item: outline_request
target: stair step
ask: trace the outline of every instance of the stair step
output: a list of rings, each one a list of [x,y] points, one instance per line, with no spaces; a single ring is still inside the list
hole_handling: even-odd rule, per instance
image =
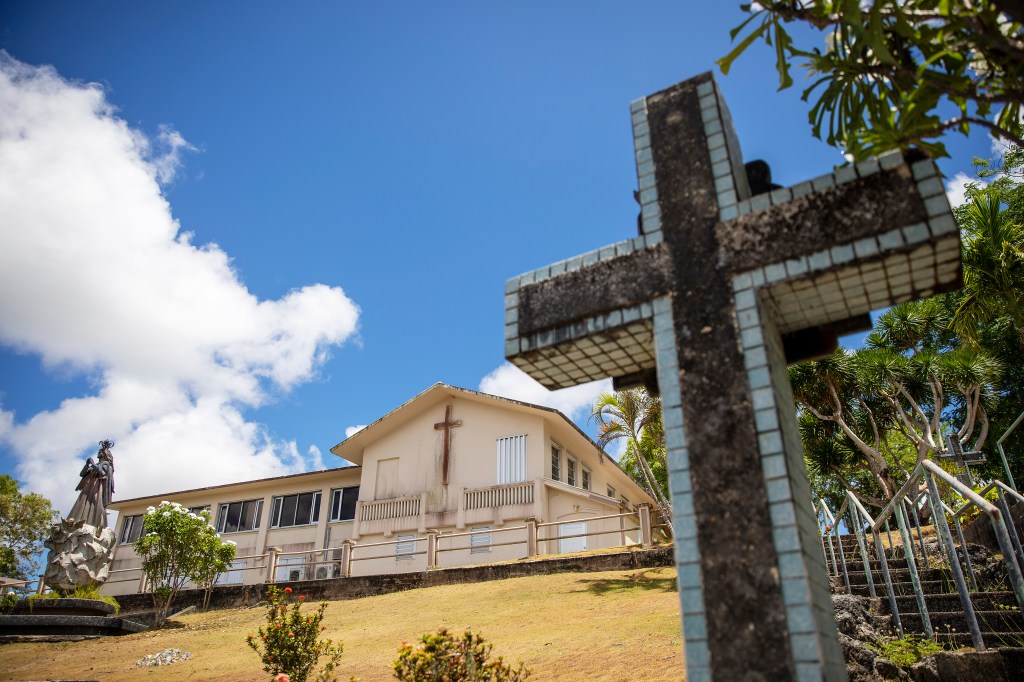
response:
[[[1019,612],[1013,592],[971,592],[970,594],[975,610],[1007,610]],[[926,604],[930,611],[955,611],[961,608],[961,601],[958,593],[947,593],[943,594],[925,593]],[[916,598],[911,594],[905,594],[896,596],[897,606],[901,612],[907,612],[916,611],[917,606]],[[888,610],[888,603],[887,598],[883,605]]]
[[[954,583],[943,580],[936,581],[922,581],[921,586],[926,595],[931,594],[956,594]],[[908,595],[912,597],[914,593],[913,582],[907,581],[893,583],[893,590],[897,597],[901,595]],[[851,583],[851,593],[857,596],[870,596],[869,588],[866,583]],[[879,579],[875,584],[876,596],[887,600],[887,592],[885,583]]]
[[[917,572],[920,581],[929,581],[946,582],[948,577],[945,570],[929,568],[923,569],[919,568]],[[906,568],[889,568],[890,579],[894,582],[911,582],[910,570]],[[851,585],[867,584],[866,573],[862,570],[858,571],[848,570],[847,572]],[[884,584],[884,574],[879,570],[870,572],[876,585]],[[843,580],[843,576],[841,572],[838,579]]]
[[[979,610],[975,612],[979,626],[982,632],[1011,632],[1024,633],[1024,617],[1019,610]],[[929,611],[929,617],[934,632],[938,633],[955,632],[969,633],[965,616],[962,611]],[[916,610],[910,612],[901,611],[900,615],[903,627],[906,632],[924,632],[920,615]]]

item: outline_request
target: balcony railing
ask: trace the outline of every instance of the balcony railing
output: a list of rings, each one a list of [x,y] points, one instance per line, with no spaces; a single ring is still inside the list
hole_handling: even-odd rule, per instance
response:
[[[468,510],[534,503],[534,483],[530,481],[478,489],[468,489],[464,491],[464,508]]]
[[[396,498],[377,501],[362,502],[359,517],[361,521],[374,521],[419,516],[421,509],[421,497],[409,497],[407,498]]]

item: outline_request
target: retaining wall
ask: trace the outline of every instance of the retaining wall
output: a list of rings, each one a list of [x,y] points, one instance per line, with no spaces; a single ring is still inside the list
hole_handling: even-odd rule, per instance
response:
[[[279,588],[290,587],[311,601],[352,599],[432,586],[472,583],[518,577],[568,572],[594,572],[674,566],[673,548],[669,546],[646,550],[639,549],[607,554],[528,560],[509,563],[437,569],[425,572],[376,575],[318,580],[275,583]],[[232,585],[215,587],[210,600],[210,608],[231,608],[252,606],[263,600],[267,584],[261,585]],[[153,608],[150,594],[118,595],[123,614],[145,611]],[[190,606],[202,606],[203,591],[194,589],[180,592],[171,610],[177,611]]]

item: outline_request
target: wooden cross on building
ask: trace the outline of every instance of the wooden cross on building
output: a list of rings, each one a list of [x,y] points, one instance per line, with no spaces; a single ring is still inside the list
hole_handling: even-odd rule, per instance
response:
[[[550,390],[611,376],[619,387],[642,383],[661,391],[676,535],[675,543],[688,679],[846,679],[793,407],[786,364],[831,353],[840,334],[869,326],[868,311],[957,287],[960,280],[960,238],[935,165],[925,157],[891,154],[798,184],[753,195],[729,114],[710,72],[631,104],[641,207],[641,231],[637,237],[514,278],[506,284],[506,356]]]
[[[447,486],[449,481],[449,473],[451,442],[451,429],[462,425],[461,419],[452,420],[452,404],[447,404],[445,410],[445,416],[444,421],[434,424],[434,430],[444,430],[443,439],[442,483],[442,485]]]

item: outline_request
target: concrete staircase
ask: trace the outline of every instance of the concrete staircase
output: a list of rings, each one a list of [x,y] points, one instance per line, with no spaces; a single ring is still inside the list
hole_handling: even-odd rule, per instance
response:
[[[960,598],[949,567],[939,560],[938,552],[930,552],[929,567],[916,556],[918,573],[933,631],[938,642],[952,647],[971,646],[972,640]],[[972,591],[970,595],[986,648],[1024,647],[1024,618],[1011,591]],[[902,556],[902,549],[897,546],[897,557],[888,549],[886,557],[904,633],[924,637],[925,631],[906,558]],[[840,536],[846,561],[851,594],[870,597],[870,589],[856,537],[851,535]],[[891,614],[891,607],[880,562],[876,557],[873,545],[869,543],[870,568],[875,590],[875,606],[878,613]],[[831,575],[834,592],[847,592],[841,566],[838,575]],[[838,545],[835,549],[838,561]]]

